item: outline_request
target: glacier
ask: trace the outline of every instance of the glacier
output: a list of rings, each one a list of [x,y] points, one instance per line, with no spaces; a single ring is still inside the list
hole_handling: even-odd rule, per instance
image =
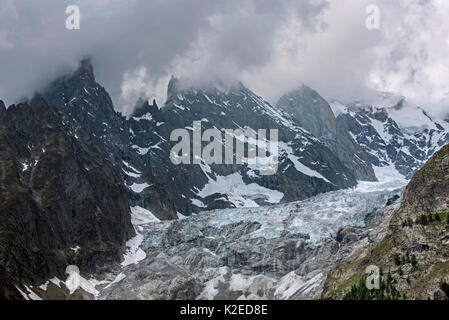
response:
[[[96,299],[312,299],[320,293],[328,270],[336,263],[348,255],[357,247],[373,241],[380,241],[384,234],[389,217],[398,205],[407,181],[392,167],[377,168],[377,173],[384,178],[383,182],[361,182],[355,188],[329,192],[301,201],[285,204],[279,204],[263,207],[223,209],[202,212],[180,220],[170,221],[158,221],[154,219],[143,219],[140,208],[133,208],[135,225],[138,236],[129,243],[129,249],[121,265],[113,266],[108,274],[95,275],[96,279],[110,279],[98,281]],[[134,254],[138,255],[137,259],[129,259]]]

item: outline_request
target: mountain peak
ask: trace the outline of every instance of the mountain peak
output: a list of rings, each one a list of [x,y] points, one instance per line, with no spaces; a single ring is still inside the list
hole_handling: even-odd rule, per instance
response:
[[[180,90],[179,85],[180,87],[180,82],[179,78],[178,78],[173,75],[172,75],[168,84],[167,89],[167,101],[171,100],[179,91]]]
[[[151,105],[147,99],[141,97],[137,101],[133,112],[131,116],[132,117],[139,117],[144,115],[148,113],[153,114],[154,114],[159,111],[159,108],[157,104],[155,99],[154,98]]]
[[[317,92],[309,87],[302,85],[302,86],[282,96],[275,106],[288,113],[304,128],[318,138],[322,138],[326,141],[334,141],[336,137],[336,119],[330,106],[326,100]]]
[[[6,114],[6,107],[3,101],[1,99],[0,102],[0,122]]]
[[[80,63],[79,67],[75,72],[72,77],[80,77],[84,79],[90,80],[95,82],[95,78],[93,66],[90,58],[87,58],[80,61]]]
[[[188,93],[188,92],[196,94],[197,92],[201,92],[210,94],[219,93],[217,92],[227,93],[231,91],[235,92],[240,91],[245,91],[253,93],[242,82],[238,81],[233,82],[231,81],[227,82],[219,79],[214,80],[202,81],[198,81],[187,78],[179,78],[172,75],[170,80],[168,84],[167,93],[167,102],[174,98],[180,93]]]
[[[357,100],[351,103],[350,103],[353,107],[374,106],[372,107],[400,110],[404,107],[410,103],[405,97],[394,93],[381,91],[380,92],[376,92],[371,96],[363,99]]]
[[[297,103],[307,103],[312,102],[315,104],[328,105],[328,103],[317,91],[306,85],[302,84],[301,86],[296,89],[290,91],[285,94],[281,97],[277,103],[277,105],[285,104],[287,100],[288,101],[294,101]]]

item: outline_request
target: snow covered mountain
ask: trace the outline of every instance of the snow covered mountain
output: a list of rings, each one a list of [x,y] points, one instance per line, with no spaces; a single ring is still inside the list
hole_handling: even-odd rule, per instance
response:
[[[277,108],[284,111],[292,116],[299,125],[310,132],[327,146],[354,175],[358,181],[376,181],[376,176],[367,155],[352,138],[347,127],[338,122],[329,103],[314,90],[308,87],[303,85],[299,89],[291,91],[280,98],[276,105]]]
[[[357,181],[377,181],[376,168],[391,166],[408,178],[441,146],[449,141],[448,122],[434,120],[420,108],[409,103],[402,97],[384,94],[372,102],[357,102],[345,106],[335,101],[329,103],[315,91],[304,86],[282,97],[274,107],[241,84],[230,87],[215,85],[198,88],[187,86],[180,79],[172,78],[167,89],[167,102],[160,108],[154,100],[151,105],[143,99],[137,102],[135,111],[128,120],[114,110],[111,99],[105,89],[96,82],[91,62],[86,59],[74,74],[59,78],[40,96],[64,113],[64,121],[76,132],[81,128],[88,134],[90,141],[103,151],[108,160],[122,172],[123,181],[128,187],[131,204],[146,208],[162,219],[171,219],[209,209],[255,206],[300,200],[325,192],[355,186]],[[224,129],[277,129],[279,133],[279,164],[276,174],[271,176],[259,175],[257,166],[249,163],[220,165],[211,164],[174,165],[170,160],[170,150],[176,142],[170,141],[170,133],[182,127],[192,133],[194,121],[201,121],[201,132],[211,128]]]
[[[135,167],[144,168],[145,166],[138,151],[133,148],[130,124],[124,116],[114,110],[111,98],[105,89],[96,81],[90,60],[84,60],[76,72],[62,77],[53,82],[45,91],[37,94],[35,100],[42,98],[61,112],[65,123],[75,137],[88,141],[104,154],[105,161],[109,162],[120,171],[122,184],[126,181],[130,205],[140,205],[156,212],[162,219],[177,219],[176,211],[166,192],[166,181],[161,180],[156,176],[152,176],[151,170],[141,172]],[[152,130],[148,126],[146,130]]]
[[[74,74],[65,76],[57,80],[45,91],[38,95],[63,112],[65,121],[75,132],[82,127],[91,141],[101,149],[112,164],[122,170],[124,183],[128,186],[132,205],[138,205],[152,211],[161,219],[171,219],[208,209],[254,206],[299,200],[324,192],[355,186],[356,178],[348,168],[343,165],[326,144],[305,130],[289,115],[275,108],[241,84],[224,89],[217,86],[194,88],[183,85],[180,80],[172,78],[168,86],[167,101],[161,108],[142,99],[129,119],[114,111],[111,99],[103,87],[96,82],[90,61],[85,60]],[[174,144],[169,135],[176,129],[185,128],[191,132],[194,121],[201,121],[202,133],[210,128],[227,129],[277,129],[279,133],[279,162],[276,174],[269,176],[259,175],[258,166],[251,163],[220,165],[202,163],[194,165],[174,165],[170,160],[170,151]]]
[[[1,203],[1,227],[15,236],[0,243],[0,261],[12,261],[0,276],[0,295],[5,287],[6,295],[18,293],[10,284],[33,283],[56,276],[63,277],[66,264],[78,263],[84,274],[98,272],[97,268],[110,267],[124,256],[122,266],[132,266],[150,254],[147,264],[173,271],[174,278],[160,286],[198,286],[198,295],[184,298],[241,297],[241,291],[249,290],[247,297],[254,293],[251,286],[268,285],[264,280],[277,282],[266,297],[292,297],[286,293],[293,280],[308,286],[310,273],[306,262],[321,261],[323,265],[313,267],[319,271],[335,262],[362,238],[369,235],[366,218],[377,209],[382,209],[381,216],[386,215],[385,206],[394,202],[402,194],[396,190],[440,147],[449,141],[449,123],[435,119],[421,108],[401,97],[382,93],[376,101],[356,102],[346,105],[333,101],[328,102],[312,89],[304,87],[284,95],[274,107],[240,83],[230,87],[215,85],[192,87],[173,77],[167,87],[167,100],[160,108],[155,101],[140,100],[129,119],[115,111],[109,93],[96,81],[90,61],[84,60],[76,72],[58,79],[28,103],[6,108],[0,101],[0,143],[2,147],[0,186],[6,200]],[[172,132],[183,128],[190,136],[196,123],[200,123],[202,132],[214,128],[220,131],[240,129],[278,130],[278,165],[275,175],[261,175],[259,165],[247,161],[241,164],[174,164],[169,158],[175,142],[170,139]],[[373,193],[359,188],[384,179],[394,180],[388,188]],[[217,278],[234,279],[224,293],[216,292]],[[35,253],[37,248],[43,252],[61,253],[41,268],[43,256]],[[274,263],[278,269],[258,284],[252,277],[268,271]],[[14,215],[18,212],[26,212],[26,221],[17,225]],[[230,289],[241,286],[241,280],[250,286],[243,290]],[[144,277],[130,270],[129,279]],[[299,292],[309,298],[315,290]],[[197,283],[201,278],[210,286],[206,288]],[[348,235],[348,247],[339,244]],[[380,226],[383,220],[379,217],[373,226]],[[111,296],[120,295],[117,291],[104,293]],[[35,228],[33,220],[44,225]],[[289,274],[299,268],[305,272]],[[21,242],[29,245],[24,252]],[[211,141],[201,141],[202,148]],[[330,253],[341,252],[333,259]],[[136,286],[132,279],[128,287]]]
[[[301,128],[291,117],[275,108],[241,84],[227,89],[212,87],[200,89],[192,88],[183,88],[177,79],[173,78],[168,87],[168,98],[164,107],[159,109],[146,103],[133,114],[129,121],[133,149],[140,155],[146,167],[136,167],[138,171],[153,170],[167,182],[167,188],[178,211],[185,215],[207,209],[254,206],[299,200],[324,192],[354,186],[356,181],[353,175],[325,145],[312,135]],[[202,131],[212,128],[227,129],[250,128],[254,130],[263,129],[277,129],[279,133],[279,162],[276,174],[267,176],[259,175],[257,166],[248,163],[223,165],[221,164],[175,165],[169,160],[170,148],[174,145],[170,140],[170,133],[175,129],[184,128],[192,132],[193,121],[201,121]]]
[[[449,126],[447,122],[434,118],[422,108],[409,102],[403,97],[388,93],[379,93],[378,97],[371,101],[355,102],[345,106],[335,101],[330,104],[337,116],[337,122],[346,127],[348,132],[364,153],[368,155],[368,161],[375,167],[383,167],[390,166],[409,179],[436,151],[449,142]]]
[[[302,126],[324,142],[330,149],[334,151],[345,166],[352,169],[358,180],[372,181],[380,178],[374,174],[378,168],[390,167],[409,179],[433,154],[449,141],[449,126],[446,121],[434,118],[422,108],[409,102],[406,98],[388,93],[380,93],[370,101],[357,101],[346,105],[336,100],[328,102],[312,89],[304,86],[299,89],[291,92],[281,97],[276,106],[288,113]]]

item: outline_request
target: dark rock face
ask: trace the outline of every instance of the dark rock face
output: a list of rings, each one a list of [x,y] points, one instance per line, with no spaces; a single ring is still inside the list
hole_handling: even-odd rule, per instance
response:
[[[47,103],[58,109],[63,113],[65,122],[75,130],[80,127],[88,134],[95,144],[104,150],[109,159],[116,161],[115,156],[126,148],[129,144],[129,136],[122,133],[127,130],[125,118],[114,110],[110,96],[103,87],[96,82],[93,72],[92,66],[89,60],[83,60],[79,69],[74,74],[65,76],[53,82],[45,92],[38,94],[36,98],[43,97]]]
[[[377,180],[372,166],[378,164],[377,160],[374,163],[370,161],[370,154],[361,148],[357,141],[353,139],[350,133],[354,130],[359,130],[359,124],[354,121],[351,117],[345,114],[343,114],[337,117],[337,142],[335,148],[336,153],[345,166],[352,169],[357,178],[357,179],[367,181],[375,181]]]
[[[6,108],[3,101],[0,100],[0,124],[6,115]]]
[[[341,243],[351,242],[355,242],[359,240],[364,230],[361,228],[350,227],[346,227],[346,228],[340,230],[337,234],[336,240]]]
[[[139,193],[133,192],[132,188],[126,191],[129,195],[131,206],[138,205],[151,210],[161,219],[173,219],[177,218],[175,209],[166,190],[167,181],[161,180],[151,168],[147,169],[138,152],[132,148],[132,138],[130,124],[124,116],[114,110],[110,96],[102,86],[96,82],[90,60],[83,60],[79,69],[74,74],[65,76],[52,83],[44,92],[39,94],[50,104],[59,110],[63,115],[65,123],[75,132],[82,130],[112,164],[119,169],[122,182],[129,186],[135,183],[146,183],[152,186]],[[137,113],[156,112],[158,107],[148,105],[148,109],[144,108],[135,110]],[[152,127],[143,127],[143,131],[149,131]]]
[[[122,185],[119,171],[107,161],[82,130],[75,133],[64,122],[61,114],[42,100],[35,100],[31,105],[27,104],[14,105],[8,108],[0,130],[0,267],[14,284],[35,283],[56,275],[64,279],[65,267],[70,264],[75,264],[85,272],[89,272],[106,263],[120,260],[126,240],[134,235],[130,220],[130,213],[126,188]],[[8,296],[7,285],[2,283],[3,294]]]
[[[5,300],[22,300],[23,298],[20,293],[13,284],[17,282],[8,274],[8,273],[1,269],[0,270],[0,299]]]
[[[328,102],[312,89],[304,86],[299,89],[291,92],[281,97],[275,106],[283,110],[294,118],[300,125],[322,141],[336,154],[343,165],[350,169],[358,180],[376,181],[376,177],[367,155],[351,137],[349,131],[351,123],[337,120]]]
[[[326,100],[320,96],[317,92],[310,88],[303,85],[300,89],[290,92],[280,98],[276,105],[276,107],[291,115],[297,122],[302,127],[310,132],[316,137],[323,140],[331,146],[335,144],[337,135],[336,120],[331,108]]]

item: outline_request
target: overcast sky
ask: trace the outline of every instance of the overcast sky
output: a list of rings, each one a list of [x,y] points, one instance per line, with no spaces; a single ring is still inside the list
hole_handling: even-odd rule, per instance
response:
[[[160,105],[165,98],[166,86],[171,74],[189,79],[200,84],[219,79],[226,82],[241,81],[258,94],[273,102],[282,94],[304,83],[318,90],[322,95],[348,101],[366,97],[374,90],[388,91],[404,95],[436,113],[444,113],[449,99],[449,1],[444,0],[181,0],[0,0],[0,97],[9,105],[41,89],[57,76],[74,69],[81,57],[91,56],[98,80],[112,95],[117,110],[128,112],[139,96],[157,97]],[[77,4],[81,11],[81,30],[67,30],[65,8],[71,4]],[[368,5],[377,5],[380,10],[380,30],[368,30],[365,26],[367,15],[365,11]]]

